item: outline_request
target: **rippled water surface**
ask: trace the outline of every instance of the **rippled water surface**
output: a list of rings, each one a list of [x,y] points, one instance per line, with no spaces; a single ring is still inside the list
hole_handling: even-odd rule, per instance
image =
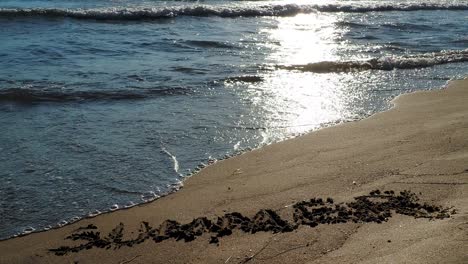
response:
[[[176,189],[181,179],[202,162],[281,140],[336,123],[360,119],[390,107],[389,100],[399,94],[416,90],[440,88],[450,79],[463,77],[468,70],[468,1],[462,1],[216,1],[121,1],[56,0],[16,1],[0,1],[0,237],[5,238],[24,231],[38,230],[90,215],[147,201]]]

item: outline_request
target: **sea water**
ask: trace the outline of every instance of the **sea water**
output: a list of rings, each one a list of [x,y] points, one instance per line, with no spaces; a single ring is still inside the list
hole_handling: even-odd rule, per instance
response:
[[[451,79],[464,77],[468,70],[468,1],[232,1],[44,0],[4,0],[0,5],[0,238],[62,225],[80,218],[152,200],[177,189],[183,179],[201,164],[338,123],[360,119],[391,107],[390,100],[400,94],[417,90],[440,89]]]

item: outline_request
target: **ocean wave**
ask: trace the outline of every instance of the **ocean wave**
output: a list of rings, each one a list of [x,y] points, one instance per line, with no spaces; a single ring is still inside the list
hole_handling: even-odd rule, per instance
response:
[[[223,80],[224,81],[228,83],[234,83],[238,82],[247,83],[256,83],[261,82],[264,80],[263,77],[254,75],[243,75],[245,76],[240,76],[228,77]]]
[[[94,20],[148,20],[166,18],[171,18],[181,16],[190,16],[203,17],[207,16],[230,17],[247,17],[270,16],[293,16],[301,13],[324,12],[348,12],[357,13],[374,12],[397,11],[438,10],[468,10],[468,4],[404,4],[403,3],[391,5],[341,5],[337,4],[321,5],[298,5],[294,4],[274,5],[260,5],[244,7],[237,5],[225,6],[203,5],[196,5],[177,7],[160,7],[154,8],[148,7],[126,8],[114,8],[79,9],[39,8],[4,8],[0,9],[0,17],[38,17],[61,18],[89,19]]]
[[[364,24],[355,22],[344,21],[340,21],[335,23],[335,24],[337,27],[341,27],[348,28],[346,27],[355,28],[365,28],[369,27],[369,24]]]
[[[433,29],[433,27],[426,25],[421,25],[410,23],[390,23],[386,24],[382,24],[381,27],[398,30],[429,30]]]
[[[230,49],[237,48],[237,47],[233,45],[226,42],[217,41],[199,40],[188,40],[183,43],[186,43],[187,45],[199,48],[216,48],[220,49],[225,48]]]
[[[357,28],[355,29],[364,28],[371,28],[375,29],[380,27],[398,30],[431,30],[434,28],[432,27],[427,25],[423,25],[410,23],[402,23],[396,22],[396,23],[374,24],[359,23],[353,22],[344,21],[340,21],[335,23],[338,27],[349,28]]]
[[[190,90],[183,88],[148,89],[142,89],[138,90],[134,89],[128,90],[94,91],[76,91],[68,90],[46,89],[22,88],[11,88],[0,90],[0,102],[10,101],[15,102],[29,103],[38,102],[59,102],[82,101],[100,101],[123,100],[131,100],[142,99],[160,96],[175,95],[180,95],[187,94]]]
[[[173,7],[161,8],[112,8],[90,9],[59,9],[43,8],[21,9],[0,9],[0,17],[37,17],[60,18],[90,19],[97,20],[147,20],[185,16],[205,17],[208,16],[231,17],[279,16],[288,16],[300,13],[309,13],[315,10],[312,6],[288,5],[276,5],[249,7],[227,6],[217,6],[202,5],[198,6]]]
[[[315,6],[315,9],[321,12],[338,12],[359,13],[374,12],[397,11],[420,11],[451,10],[453,11],[468,10],[468,4],[443,4],[421,3],[399,3],[391,5],[389,4],[378,5],[380,4],[366,6],[364,5],[359,6],[359,5],[354,6],[350,5],[337,5],[331,4],[329,5]]]
[[[356,71],[373,70],[381,70],[388,71],[396,69],[411,69],[422,68],[451,63],[468,62],[468,49],[463,50],[450,50],[432,53],[425,53],[420,55],[383,57],[365,60],[349,61],[325,61],[300,65],[279,65],[275,68],[290,70],[295,70],[307,72],[323,73],[342,72]]]

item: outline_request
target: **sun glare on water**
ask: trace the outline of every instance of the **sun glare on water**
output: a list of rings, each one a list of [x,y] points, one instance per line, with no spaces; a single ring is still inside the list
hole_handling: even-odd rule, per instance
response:
[[[325,61],[336,61],[341,59],[336,51],[341,44],[337,41],[341,32],[334,26],[338,19],[337,15],[327,16],[320,14],[302,14],[292,17],[279,18],[276,26],[270,29],[265,29],[262,33],[267,34],[273,50],[265,60],[275,69],[271,71],[262,83],[249,85],[242,93],[245,99],[251,101],[256,112],[261,112],[265,118],[263,127],[270,128],[263,132],[264,142],[275,141],[285,134],[297,135],[319,127],[325,123],[330,123],[342,121],[343,116],[348,116],[346,108],[346,101],[349,96],[346,91],[346,86],[343,82],[347,75],[343,75],[338,78],[337,74],[323,74],[276,69],[277,65],[301,65]]]

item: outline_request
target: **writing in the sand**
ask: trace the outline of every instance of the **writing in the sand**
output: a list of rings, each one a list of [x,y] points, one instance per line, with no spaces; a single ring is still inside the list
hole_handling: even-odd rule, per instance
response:
[[[68,253],[94,248],[113,249],[118,249],[122,247],[130,247],[150,239],[157,243],[170,239],[182,240],[189,242],[206,233],[211,234],[210,243],[218,244],[221,237],[228,236],[235,230],[240,230],[247,233],[266,232],[290,232],[302,225],[313,227],[323,224],[335,224],[351,222],[360,223],[379,223],[386,222],[394,213],[412,216],[416,218],[439,219],[450,217],[450,208],[445,208],[420,202],[416,194],[409,191],[403,191],[397,194],[393,191],[385,191],[375,190],[364,196],[355,197],[354,201],[346,203],[335,203],[332,198],[313,198],[307,201],[298,202],[292,205],[293,213],[293,219],[289,221],[282,219],[275,210],[263,209],[259,211],[251,218],[245,216],[238,212],[228,213],[213,220],[203,217],[196,218],[185,225],[173,220],[166,220],[157,228],[152,228],[148,222],[142,222],[138,234],[134,239],[123,240],[124,224],[120,223],[108,234],[103,236],[93,224],[79,228],[65,239],[85,242],[75,246],[63,246],[49,250],[57,255],[64,255]]]

